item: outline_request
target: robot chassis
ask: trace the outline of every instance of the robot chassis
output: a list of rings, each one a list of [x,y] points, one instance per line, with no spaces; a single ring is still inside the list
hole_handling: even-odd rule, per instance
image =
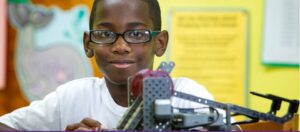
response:
[[[251,94],[271,100],[272,102],[269,112],[265,113],[232,104],[225,104],[220,102],[214,101],[199,97],[176,91],[172,91],[171,86],[172,88],[172,81],[169,76],[144,76],[138,80],[133,81],[142,81],[141,90],[139,91],[141,95],[134,97],[132,95],[133,89],[131,89],[132,82],[132,78],[129,79],[128,93],[130,106],[117,125],[117,130],[133,130],[156,131],[181,130],[192,130],[192,128],[201,127],[207,130],[220,131],[231,131],[231,125],[251,123],[257,122],[261,120],[274,122],[280,124],[282,124],[290,120],[298,110],[299,104],[299,100],[292,100],[270,94],[263,95],[252,91]],[[170,100],[171,96],[194,102],[208,106],[208,112],[196,112],[196,108],[184,109],[179,109],[179,112],[173,112],[173,108]],[[162,72],[169,74],[172,70],[174,66],[174,62],[162,62],[157,71],[149,71],[152,72]],[[285,115],[281,117],[276,116],[276,112],[280,109],[282,102],[288,102],[288,109]],[[240,115],[250,118],[244,121],[231,123],[231,117],[235,116]],[[225,115],[223,115],[216,110],[221,109],[225,111]]]

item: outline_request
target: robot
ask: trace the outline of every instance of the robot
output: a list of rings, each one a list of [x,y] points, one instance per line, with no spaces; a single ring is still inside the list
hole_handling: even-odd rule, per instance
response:
[[[269,112],[265,113],[232,104],[227,104],[191,95],[177,91],[174,92],[172,80],[169,74],[175,66],[175,62],[162,62],[157,70],[143,70],[129,78],[128,93],[130,107],[124,115],[117,126],[117,130],[132,130],[155,131],[182,130],[196,130],[192,128],[202,127],[206,130],[221,131],[231,131],[231,126],[233,125],[257,122],[261,120],[274,122],[280,124],[282,124],[290,120],[298,110],[299,104],[299,100],[292,100],[270,94],[262,94],[254,92],[251,92],[251,94],[267,99],[271,100],[272,102]],[[179,109],[171,107],[171,102],[170,100],[171,96],[202,104],[208,106],[208,112],[197,112],[194,108],[180,109],[174,112],[174,109]],[[285,115],[281,117],[276,116],[276,112],[280,109],[282,102],[286,102],[289,104],[288,109]],[[231,117],[238,115],[242,115],[250,118],[246,120],[238,122],[231,122]],[[225,111],[225,115],[219,113],[217,109],[221,109]]]

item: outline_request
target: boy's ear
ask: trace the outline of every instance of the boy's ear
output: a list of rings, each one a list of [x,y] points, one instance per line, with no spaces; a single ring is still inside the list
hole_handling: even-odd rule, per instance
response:
[[[168,43],[169,36],[167,31],[165,30],[162,31],[156,36],[155,41],[156,45],[155,49],[156,47],[155,51],[155,55],[159,57],[163,55],[165,53]]]
[[[94,55],[93,50],[91,45],[90,47],[90,40],[89,33],[88,32],[84,32],[83,36],[84,50],[86,54],[87,57],[92,58]]]

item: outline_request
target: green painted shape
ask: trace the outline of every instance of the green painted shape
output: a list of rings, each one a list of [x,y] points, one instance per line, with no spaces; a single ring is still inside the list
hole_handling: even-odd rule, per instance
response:
[[[21,4],[19,3],[23,4],[26,4],[30,2],[30,0],[8,0],[6,1],[10,4]]]

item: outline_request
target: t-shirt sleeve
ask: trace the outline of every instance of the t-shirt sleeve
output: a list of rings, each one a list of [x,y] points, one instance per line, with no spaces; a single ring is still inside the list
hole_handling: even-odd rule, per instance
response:
[[[59,104],[58,97],[56,92],[53,92],[49,94],[42,100],[37,101],[33,101],[30,105],[16,110],[10,113],[4,115],[0,117],[0,122],[6,125],[16,129],[19,130],[43,130],[59,130],[60,128],[60,117]]]
[[[211,100],[213,100],[213,98],[212,94],[210,94],[204,86],[196,82],[195,81],[188,78],[175,78],[177,79],[173,79],[173,80],[175,91],[181,92],[195,96]],[[203,107],[203,105],[198,103],[189,101],[184,99],[176,98],[178,97],[173,97],[173,102],[172,100],[173,106],[177,106],[179,107],[188,108]]]

